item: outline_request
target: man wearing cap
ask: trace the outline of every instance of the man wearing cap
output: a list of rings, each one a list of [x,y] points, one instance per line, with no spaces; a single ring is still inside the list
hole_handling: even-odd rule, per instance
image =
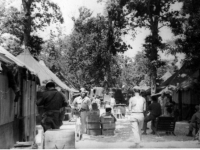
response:
[[[55,89],[55,83],[53,82],[48,82],[46,85],[46,91],[42,93],[41,97],[40,98],[36,103],[38,106],[43,106],[44,110],[44,115],[43,113],[42,118],[41,125],[43,126],[44,130],[44,132],[49,129],[59,129],[62,124],[61,116],[61,112],[62,108],[67,106],[68,104],[68,103],[65,99],[64,95],[60,92]]]
[[[105,116],[109,116],[113,118],[114,120],[115,123],[117,121],[115,117],[114,116],[111,111],[112,111],[112,110],[111,106],[107,104],[105,107],[105,113],[101,114],[101,118]]]
[[[91,109],[91,101],[87,96],[87,91],[83,88],[82,87],[80,91],[81,95],[79,97],[75,98],[72,104],[72,108],[76,109],[74,108],[78,109],[79,113],[80,111],[81,127],[81,134],[80,139],[82,138],[82,134],[85,134],[86,132],[86,119],[88,111]]]
[[[144,112],[146,109],[146,100],[141,96],[140,95],[140,90],[138,89],[134,89],[135,95],[135,96],[130,98],[129,103],[129,110],[131,113],[130,121],[131,121],[132,130],[134,134],[136,146],[138,148],[140,147],[141,137],[141,130],[143,126],[144,116]]]

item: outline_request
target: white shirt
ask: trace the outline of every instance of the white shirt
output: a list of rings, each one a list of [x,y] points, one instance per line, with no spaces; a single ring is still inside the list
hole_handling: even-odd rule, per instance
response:
[[[110,105],[113,106],[116,104],[115,99],[111,97],[110,100]]]
[[[140,112],[138,113],[143,112],[146,110],[146,102],[144,98],[140,96],[133,96],[135,97],[131,97],[129,101],[129,108],[131,112]]]

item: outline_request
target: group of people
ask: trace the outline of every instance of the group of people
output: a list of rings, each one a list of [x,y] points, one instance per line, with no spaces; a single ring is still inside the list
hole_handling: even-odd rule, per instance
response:
[[[65,107],[69,106],[76,111],[78,116],[80,117],[81,127],[80,138],[82,138],[82,134],[86,134],[86,119],[88,111],[94,109],[100,109],[101,105],[101,101],[98,96],[92,97],[94,98],[89,98],[88,93],[83,87],[80,91],[80,96],[76,97],[71,105],[67,102],[65,97],[62,92],[56,90],[54,82],[50,82],[46,84],[46,91],[42,95],[37,101],[36,104],[39,106],[43,106],[44,110],[42,117],[41,125],[43,126],[44,132],[50,129],[59,129],[62,124],[63,118],[65,111]],[[147,134],[146,129],[147,131],[147,122],[151,121],[152,134],[155,134],[155,119],[160,116],[166,116],[171,117],[171,116],[175,117],[178,116],[178,111],[174,108],[176,108],[169,95],[163,93],[160,97],[151,96],[151,102],[142,97],[139,89],[134,89],[134,95],[130,98],[128,107],[131,115],[130,120],[132,127],[133,132],[135,136],[135,142],[137,147],[140,147],[141,135],[143,134]],[[113,93],[110,93],[111,95],[110,105],[106,104],[105,113],[101,116],[109,115],[113,116],[111,111],[114,109],[114,105],[116,104]],[[197,111],[193,116],[190,125],[188,136],[191,136],[194,127],[194,123],[197,119],[200,125],[200,105]],[[144,130],[142,134],[141,131]]]
[[[42,116],[41,124],[45,132],[49,129],[59,129],[62,124],[62,122],[64,118],[65,111],[65,107],[69,106],[74,114],[78,117],[79,117],[81,126],[80,131],[80,140],[82,137],[82,135],[86,133],[86,120],[88,113],[89,110],[99,110],[101,106],[101,101],[99,97],[100,96],[94,96],[96,97],[89,98],[88,93],[85,88],[81,88],[80,91],[80,96],[76,97],[73,101],[72,104],[69,104],[64,95],[62,92],[57,90],[54,82],[48,82],[46,85],[46,89],[42,94],[37,100],[36,102],[37,106],[43,106],[44,110],[44,112]],[[111,110],[115,103],[113,96],[111,96],[111,106],[107,104],[105,107],[105,113],[101,114],[103,115],[101,116],[110,115],[113,117]]]

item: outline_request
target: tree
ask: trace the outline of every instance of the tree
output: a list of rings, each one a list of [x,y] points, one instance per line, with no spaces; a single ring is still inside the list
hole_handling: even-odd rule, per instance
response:
[[[150,81],[148,77],[149,73],[149,61],[146,57],[144,51],[140,52],[138,52],[134,58],[131,58],[126,56],[122,56],[120,57],[121,73],[120,80],[121,84],[125,86],[127,90],[130,89],[131,89],[135,86],[145,85],[148,86],[150,85]]]
[[[59,7],[54,3],[48,0],[38,1],[40,0],[22,0],[23,11],[21,12],[16,9],[17,8],[11,7],[7,9],[6,9],[2,7],[4,11],[0,11],[2,12],[2,16],[0,18],[1,22],[0,29],[2,34],[7,33],[11,34],[15,36],[20,40],[20,44],[25,43],[23,44],[29,47],[32,54],[37,55],[40,53],[41,49],[41,44],[43,44],[43,40],[36,34],[37,31],[42,30],[48,25],[52,23],[63,22],[62,14]]]
[[[178,20],[180,25],[179,26],[175,25],[173,25],[173,30],[172,30],[177,37],[178,37],[175,42],[175,46],[170,44],[171,52],[175,53],[179,52],[184,53],[186,57],[184,61],[186,65],[187,65],[192,69],[196,69],[196,67],[199,63],[200,57],[200,50],[199,52],[200,43],[200,1],[196,0],[180,0],[183,2],[183,6],[181,11],[180,12],[181,15]]]
[[[159,31],[162,27],[166,26],[170,27],[173,24],[177,24],[176,19],[180,12],[176,11],[170,11],[170,6],[176,2],[178,1],[176,0],[132,0],[134,1],[129,0],[125,0],[122,4],[123,4],[124,8],[128,11],[130,16],[129,18],[130,22],[130,26],[135,30],[135,28],[140,27],[138,28],[143,28],[143,27],[148,29],[151,31],[151,35],[150,35],[146,38],[146,42],[145,49],[148,57],[152,65],[151,66],[151,75],[150,73],[151,81],[151,93],[155,93],[156,92],[156,88],[157,68],[158,68],[160,63],[158,57],[158,51],[163,48],[162,38],[159,35]]]
[[[112,56],[112,55],[116,55],[117,53],[122,52],[122,53],[130,48],[130,45],[128,45],[123,41],[121,37],[126,34],[127,34],[127,29],[126,27],[128,23],[124,16],[123,8],[122,3],[123,5],[123,1],[121,0],[109,0],[111,1],[106,1],[106,5],[105,10],[106,17],[108,21],[107,41],[107,52],[109,57],[108,60],[111,60]],[[110,80],[111,76],[111,64],[107,63],[106,70],[105,80]],[[110,87],[109,82],[107,82],[106,88]],[[102,2],[104,0],[99,0],[99,2]]]
[[[44,1],[36,0],[22,0],[22,4],[24,12],[24,39],[23,41],[25,46],[30,46],[31,32],[34,32],[32,31],[40,29],[39,30],[48,25],[51,23],[61,22],[62,24],[63,20],[62,14],[59,7],[54,3],[49,0],[42,0]]]
[[[108,21],[106,17],[99,15],[92,17],[91,11],[83,7],[79,9],[80,13],[79,17],[77,19],[73,18],[74,24],[74,28],[72,34],[68,36],[63,35],[58,38],[54,38],[54,37],[45,44],[45,50],[49,50],[51,46],[51,43],[53,43],[54,47],[53,51],[57,53],[58,51],[59,56],[56,60],[58,61],[46,61],[49,62],[55,62],[62,73],[68,80],[72,81],[74,85],[78,88],[83,87],[90,88],[96,86],[103,86],[107,83],[105,81],[106,71],[106,67],[110,64],[110,80],[109,78],[110,87],[117,86],[121,86],[117,84],[119,78],[121,69],[120,68],[118,59],[118,55],[109,55],[107,47],[108,25]],[[49,58],[49,54],[45,57]],[[47,63],[52,66],[52,63]],[[122,47],[121,50],[125,50]]]

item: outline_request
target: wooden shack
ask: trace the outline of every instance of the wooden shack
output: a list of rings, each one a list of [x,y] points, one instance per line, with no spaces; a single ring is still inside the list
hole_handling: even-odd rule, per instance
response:
[[[11,54],[1,47],[0,48],[0,149],[5,149],[12,148],[17,141],[34,141],[35,135],[35,123],[36,107],[35,103],[37,78],[34,71],[19,60]]]
[[[195,69],[192,69],[185,64],[182,67],[164,82],[160,85],[163,87],[168,87],[172,86],[176,87],[172,94],[172,99],[176,104],[178,106],[179,112],[180,113],[179,120],[190,120],[192,116],[195,112],[195,106],[200,104],[199,94],[200,84],[199,86],[200,80],[200,68],[199,64]]]

